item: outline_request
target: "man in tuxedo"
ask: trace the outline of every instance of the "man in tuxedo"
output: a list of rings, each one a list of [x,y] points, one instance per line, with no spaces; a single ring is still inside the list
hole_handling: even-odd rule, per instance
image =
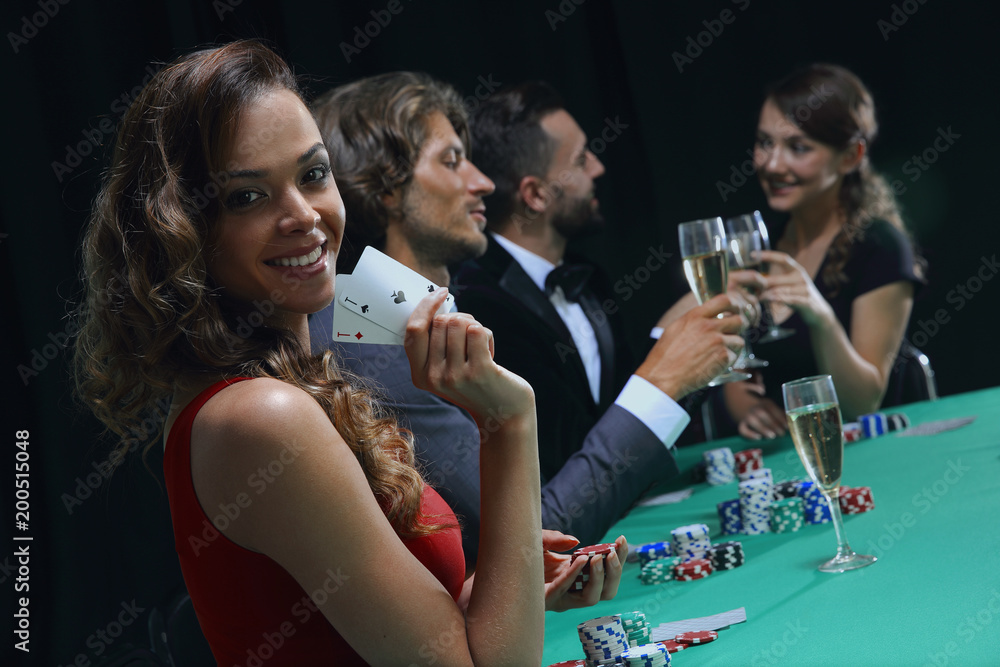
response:
[[[450,284],[449,266],[482,255],[487,249],[485,197],[492,193],[495,185],[469,161],[470,143],[467,115],[457,91],[422,74],[401,72],[376,76],[334,89],[314,102],[313,109],[333,162],[333,171],[347,210],[347,226],[337,272],[350,272],[365,246],[371,245],[440,285]],[[401,346],[335,343],[331,341],[333,304],[309,320],[314,351],[333,347],[348,369],[381,385],[387,402],[414,435],[416,454],[427,480],[447,500],[463,523],[463,545],[470,568],[475,564],[479,525],[479,446],[490,446],[489,435],[505,417],[501,408],[479,425],[463,410],[412,385],[408,362]],[[560,469],[547,473],[542,490],[543,527],[574,535],[587,544],[596,542],[652,482],[674,475],[677,468],[664,442],[624,408],[610,406],[607,418],[586,429],[575,423],[563,433],[547,433],[546,439],[572,437],[575,451]],[[728,359],[725,332],[735,331],[734,318],[715,319],[729,304],[723,296],[711,306],[697,309],[671,326],[643,367],[652,380],[693,389],[713,375]],[[682,354],[699,359],[697,363],[666,364],[665,356],[681,348],[667,346],[667,339],[687,341],[691,349]],[[675,416],[666,438],[675,438],[687,416],[674,405]],[[563,445],[545,441],[540,434],[540,448]],[[515,340],[500,344],[520,347]]]
[[[622,504],[639,493],[649,482],[671,476],[675,469],[669,450],[690,419],[676,402],[708,381],[713,360],[721,359],[722,333],[737,333],[736,316],[725,319],[711,338],[718,356],[705,355],[711,342],[690,337],[694,329],[666,330],[638,369],[632,364],[624,340],[615,294],[593,265],[565,255],[569,241],[604,227],[593,182],[605,172],[603,164],[587,147],[587,138],[552,87],[542,82],[531,82],[503,90],[481,102],[471,120],[476,163],[495,183],[495,192],[487,197],[489,242],[485,255],[464,264],[452,280],[459,310],[470,313],[495,333],[497,362],[527,379],[535,390],[539,424],[539,444],[542,474],[552,483],[570,462],[589,451],[599,453],[580,477],[597,480],[607,473],[608,461],[625,454],[648,469],[647,475],[635,474],[607,486]],[[701,319],[732,305],[714,300],[698,311]],[[569,493],[577,502],[586,503],[586,497],[578,491]]]

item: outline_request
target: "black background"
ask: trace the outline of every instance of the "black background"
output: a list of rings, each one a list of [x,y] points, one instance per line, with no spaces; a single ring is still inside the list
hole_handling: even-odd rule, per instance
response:
[[[871,152],[875,166],[906,189],[900,197],[905,217],[930,264],[930,284],[915,305],[909,335],[932,358],[942,395],[995,385],[998,367],[992,348],[1000,283],[992,264],[1000,239],[995,211],[997,126],[996,22],[989,7],[970,2],[781,2],[712,0],[698,3],[552,0],[485,3],[398,0],[396,15],[386,11],[389,2],[264,3],[251,0],[102,3],[84,0],[3,3],[3,80],[2,280],[0,368],[4,374],[3,471],[13,470],[15,430],[31,430],[31,665],[69,664],[80,655],[98,665],[96,631],[107,627],[133,598],[145,611],[103,655],[132,643],[143,644],[150,610],[170,596],[180,583],[164,494],[138,459],[68,511],[65,501],[107,455],[95,422],[75,409],[66,374],[67,311],[78,292],[76,277],[80,233],[106,157],[112,127],[153,63],[163,63],[192,48],[246,36],[266,38],[305,76],[312,94],[363,76],[394,69],[424,70],[455,85],[473,106],[489,86],[540,77],[556,85],[584,130],[595,139],[611,123],[622,129],[612,142],[591,144],[608,169],[597,188],[609,229],[577,246],[617,280],[634,273],[655,247],[676,253],[676,224],[694,218],[768,209],[754,178],[730,181],[748,156],[764,85],[800,64],[820,60],[846,65],[870,85],[883,128]],[[621,300],[637,345],[658,314],[685,291],[677,254],[630,298]],[[15,580],[12,473],[3,472],[0,576],[4,601],[12,600]],[[958,137],[943,153],[932,148],[940,130]],[[67,163],[68,151],[83,144],[79,163]],[[921,170],[911,160],[923,154],[934,163]],[[687,51],[691,61],[678,68],[675,54]],[[739,186],[723,198],[718,182]],[[959,299],[958,285],[980,290]],[[149,467],[159,470],[155,449]],[[359,49],[345,56],[343,43]]]

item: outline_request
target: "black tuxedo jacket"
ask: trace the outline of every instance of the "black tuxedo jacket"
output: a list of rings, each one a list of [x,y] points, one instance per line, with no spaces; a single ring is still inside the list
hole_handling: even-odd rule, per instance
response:
[[[613,504],[622,513],[652,482],[673,476],[677,472],[676,463],[662,442],[636,417],[613,402],[633,370],[631,357],[626,349],[618,306],[606,281],[596,270],[580,303],[596,330],[602,365],[600,401],[593,401],[585,370],[570,333],[550,301],[508,252],[491,239],[485,256],[461,265],[451,284],[460,311],[469,313],[494,332],[496,362],[528,380],[535,392],[538,417],[541,470],[547,485],[558,480],[568,464],[575,473],[565,483],[597,488],[600,493],[621,494]],[[621,457],[630,459],[627,472],[621,472]],[[572,459],[583,456],[586,465]]]

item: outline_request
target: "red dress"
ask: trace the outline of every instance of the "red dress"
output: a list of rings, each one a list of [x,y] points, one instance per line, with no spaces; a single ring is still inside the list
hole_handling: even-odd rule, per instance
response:
[[[229,540],[216,529],[196,498],[191,475],[190,440],[193,421],[199,410],[212,396],[229,385],[246,378],[218,382],[202,392],[181,412],[172,428],[165,447],[164,470],[177,551],[185,582],[200,624],[217,662],[222,665],[265,664],[269,667],[318,664],[359,665],[366,664],[329,623],[295,579],[271,558],[248,550]],[[403,541],[409,549],[439,580],[457,601],[463,585],[465,567],[459,528],[449,528],[424,538]],[[441,521],[456,523],[451,509],[431,487],[424,487],[421,510],[426,515],[444,515]],[[339,573],[331,571],[324,591],[313,592],[320,601],[340,585]]]

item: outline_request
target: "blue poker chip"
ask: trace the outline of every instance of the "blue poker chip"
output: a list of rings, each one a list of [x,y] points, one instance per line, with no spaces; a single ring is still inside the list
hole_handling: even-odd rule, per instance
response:
[[[866,438],[872,438],[887,433],[889,429],[887,416],[883,413],[877,413],[868,414],[860,416],[858,421]]]

